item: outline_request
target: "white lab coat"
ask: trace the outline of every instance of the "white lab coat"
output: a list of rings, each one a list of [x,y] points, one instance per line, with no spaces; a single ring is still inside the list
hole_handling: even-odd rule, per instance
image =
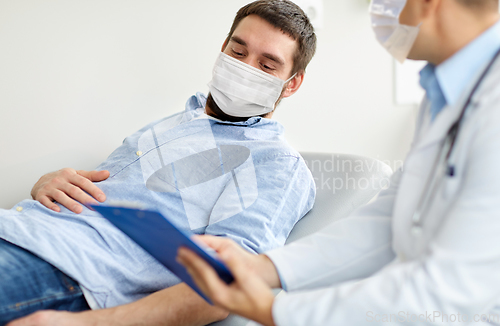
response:
[[[446,177],[440,186],[426,216],[422,235],[417,238],[411,233],[412,217],[422,193],[436,156],[449,128],[457,118],[476,80],[472,81],[470,86],[457,105],[443,110],[431,125],[425,120],[429,103],[422,103],[414,141],[403,170],[394,174],[390,188],[382,192],[376,201],[358,210],[351,216],[335,223],[318,233],[267,254],[275,263],[289,293],[277,298],[273,307],[273,314],[276,324],[281,326],[346,325],[429,324],[447,324],[457,320],[481,318],[480,314],[499,313],[493,309],[500,304],[500,62],[497,62],[474,97],[450,161],[455,167],[455,177]]]

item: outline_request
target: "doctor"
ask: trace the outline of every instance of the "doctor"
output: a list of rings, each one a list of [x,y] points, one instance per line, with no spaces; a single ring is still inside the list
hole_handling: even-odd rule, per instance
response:
[[[390,188],[380,194],[375,202],[358,210],[350,217],[333,224],[321,232],[282,248],[256,257],[247,254],[229,241],[208,237],[201,238],[218,251],[235,275],[237,281],[230,286],[223,284],[205,263],[187,249],[180,249],[178,258],[188,269],[203,290],[221,307],[266,325],[301,325],[420,324],[448,324],[487,321],[500,324],[500,246],[500,60],[497,56],[500,48],[500,28],[497,0],[373,0],[371,10],[373,26],[378,39],[389,52],[399,60],[407,58],[430,62],[421,72],[421,83],[427,93],[419,115],[415,137],[404,168],[394,174]],[[269,288],[282,286],[289,293],[274,299]]]

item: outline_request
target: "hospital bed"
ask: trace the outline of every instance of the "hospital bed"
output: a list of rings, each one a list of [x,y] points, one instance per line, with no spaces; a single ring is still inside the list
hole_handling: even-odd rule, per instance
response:
[[[296,224],[288,238],[287,243],[292,242],[315,232],[335,221],[346,217],[354,210],[372,200],[382,189],[388,185],[392,170],[389,166],[382,162],[371,158],[353,155],[318,153],[301,153],[313,175],[316,183],[317,193],[314,208]],[[258,325],[235,315],[231,315],[222,321],[210,324],[210,326],[243,326]]]

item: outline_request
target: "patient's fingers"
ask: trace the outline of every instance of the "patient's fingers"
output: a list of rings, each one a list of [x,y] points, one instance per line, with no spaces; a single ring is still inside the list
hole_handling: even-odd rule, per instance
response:
[[[92,171],[78,170],[77,173],[93,182],[99,182],[104,180],[108,178],[110,174],[109,171],[105,170],[97,171]]]
[[[74,200],[69,197],[66,193],[60,190],[54,190],[52,194],[51,195],[53,199],[65,207],[77,214],[81,213],[83,209],[83,207]]]
[[[104,202],[106,198],[105,194],[97,186],[92,183],[95,182],[99,182],[104,180],[108,178],[110,174],[109,171],[104,170],[100,171],[89,171],[79,170],[73,179],[72,183],[78,186],[83,189],[88,193],[94,198],[100,202]]]
[[[89,194],[94,198],[101,202],[107,199],[101,189],[91,182],[97,182],[106,179],[109,175],[109,171],[85,171],[81,170],[79,171],[75,171],[75,174],[72,174],[69,180],[72,184],[82,189]],[[81,200],[72,196],[71,197],[76,199],[82,203],[90,203],[94,202],[93,200],[89,201],[87,197],[82,198]],[[104,179],[101,175],[105,175]],[[79,192],[78,194],[80,197],[81,195]]]
[[[70,183],[64,183],[63,185],[62,183],[60,190],[64,192],[68,196],[73,199],[80,203],[87,204],[95,204],[97,203],[95,199],[87,194],[85,191],[88,191],[84,188],[80,188],[77,184],[76,186]]]
[[[60,207],[57,205],[50,199],[46,196],[41,196],[38,200],[41,204],[54,211],[59,212],[60,212]]]

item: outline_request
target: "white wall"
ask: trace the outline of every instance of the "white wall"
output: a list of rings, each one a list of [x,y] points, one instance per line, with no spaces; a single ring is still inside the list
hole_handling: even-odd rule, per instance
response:
[[[0,208],[9,208],[24,198],[28,198],[31,187],[42,174],[68,166],[79,169],[93,169],[127,136],[149,122],[181,110],[188,96],[197,91],[206,91],[213,64],[228,31],[235,13],[248,0],[193,0],[187,1],[139,0],[0,0]],[[275,117],[285,125],[287,138],[298,150],[352,153],[387,160],[394,164],[403,159],[409,147],[415,111],[414,107],[397,107],[393,105],[392,60],[375,42],[369,24],[366,0],[324,0],[325,17],[323,29],[317,31],[319,42],[317,55],[309,67],[306,81],[298,94],[283,102]]]

